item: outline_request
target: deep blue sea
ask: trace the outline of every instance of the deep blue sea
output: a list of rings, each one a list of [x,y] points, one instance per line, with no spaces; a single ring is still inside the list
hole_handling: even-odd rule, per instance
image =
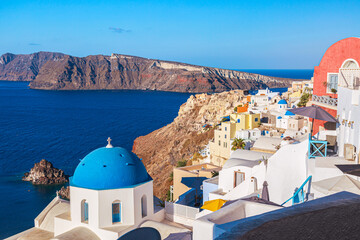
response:
[[[286,78],[301,79],[310,80],[313,75],[313,69],[239,69],[239,71],[249,72],[251,73],[255,73],[263,75],[277,77]]]
[[[63,169],[70,176],[79,162],[86,154],[99,147],[105,146],[107,137],[112,137],[112,145],[124,147],[131,150],[135,138],[149,133],[171,122],[177,115],[180,105],[186,101],[190,94],[161,92],[139,91],[45,91],[28,89],[28,82],[14,82],[0,81],[0,239],[10,236],[33,226],[33,220],[50,201],[61,186],[34,186],[30,183],[21,181],[22,174],[32,168],[34,163],[44,158],[52,162],[55,167]],[[312,70],[298,72],[298,70],[267,70],[274,76],[305,79],[312,74]],[[259,71],[266,76],[266,70],[249,70],[253,72]]]

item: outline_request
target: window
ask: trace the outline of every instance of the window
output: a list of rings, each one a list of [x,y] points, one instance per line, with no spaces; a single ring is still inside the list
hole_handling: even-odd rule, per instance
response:
[[[359,68],[357,63],[355,61],[351,60],[347,60],[347,62],[346,60],[344,64],[343,62],[342,68],[349,69],[357,69]]]
[[[225,137],[226,140],[227,136],[226,133],[224,137]]]
[[[227,143],[225,141],[223,144],[224,149],[225,148],[227,148]]]
[[[338,86],[338,74],[328,74],[327,87],[327,92],[329,92],[330,93],[332,89],[333,89],[337,90]]]
[[[255,122],[258,122],[258,118],[255,118]]]
[[[141,210],[142,216],[143,218],[147,216],[147,200],[145,194],[143,197],[142,195],[141,202]]]
[[[237,123],[240,123],[240,119],[237,119]]]
[[[117,223],[121,222],[121,204],[119,200],[117,200],[112,203],[112,221],[113,223]]]
[[[219,146],[221,146],[221,141],[219,139]]]
[[[235,187],[242,183],[245,179],[245,174],[244,172],[236,171],[234,173],[234,187]]]
[[[85,199],[81,201],[81,222],[88,223],[89,215],[89,210],[88,203]]]
[[[227,127],[225,127],[225,131],[227,131]]]

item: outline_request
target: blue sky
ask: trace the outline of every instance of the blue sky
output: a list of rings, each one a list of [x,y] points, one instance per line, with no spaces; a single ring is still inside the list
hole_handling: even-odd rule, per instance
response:
[[[0,0],[0,55],[7,52],[18,53],[30,53],[40,51],[56,51],[78,56],[119,53],[166,60],[178,61],[201,65],[234,69],[309,69],[317,65],[327,48],[333,43],[343,38],[360,35],[360,23],[359,19],[360,7],[359,1],[288,1],[242,1],[210,1],[178,1],[174,0],[160,1],[74,1],[61,0],[41,1]]]

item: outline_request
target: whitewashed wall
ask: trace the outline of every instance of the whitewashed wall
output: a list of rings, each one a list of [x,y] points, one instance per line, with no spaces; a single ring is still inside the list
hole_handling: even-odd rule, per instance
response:
[[[272,156],[268,159],[268,163],[265,180],[268,182],[268,185],[270,201],[280,204],[284,202],[292,196],[296,187],[300,187],[302,183],[306,180],[307,176],[307,157],[308,147],[309,141],[305,139],[302,143],[286,145],[282,147]]]
[[[360,90],[353,90],[338,86],[338,105],[337,109],[339,117],[340,124],[338,128],[338,136],[339,156],[344,156],[344,144],[348,143],[354,145],[356,148],[357,157],[356,161],[359,163],[358,157],[360,145],[359,146],[360,140]],[[341,124],[343,120],[347,120],[347,122],[354,121],[353,125],[345,124]]]
[[[94,190],[70,186],[71,202],[70,200],[71,220],[55,218],[55,236],[68,231],[79,226],[87,227],[98,235],[102,239],[117,239],[119,235],[111,231],[104,230],[104,228],[114,226],[127,226],[121,234],[122,234],[136,227],[146,220],[151,220],[160,221],[165,217],[163,211],[158,214],[154,214],[153,191],[153,181],[150,181],[132,188],[127,188],[108,190]],[[112,203],[117,200],[121,201],[121,223],[112,223]],[[81,203],[84,198],[88,203],[89,215],[88,223],[81,222]],[[141,198],[145,195],[146,196],[147,216],[142,218]]]

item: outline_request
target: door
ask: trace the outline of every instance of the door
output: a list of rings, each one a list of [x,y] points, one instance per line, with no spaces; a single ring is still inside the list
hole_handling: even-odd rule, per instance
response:
[[[244,172],[236,171],[234,173],[234,188],[240,184],[245,180],[245,174]]]

